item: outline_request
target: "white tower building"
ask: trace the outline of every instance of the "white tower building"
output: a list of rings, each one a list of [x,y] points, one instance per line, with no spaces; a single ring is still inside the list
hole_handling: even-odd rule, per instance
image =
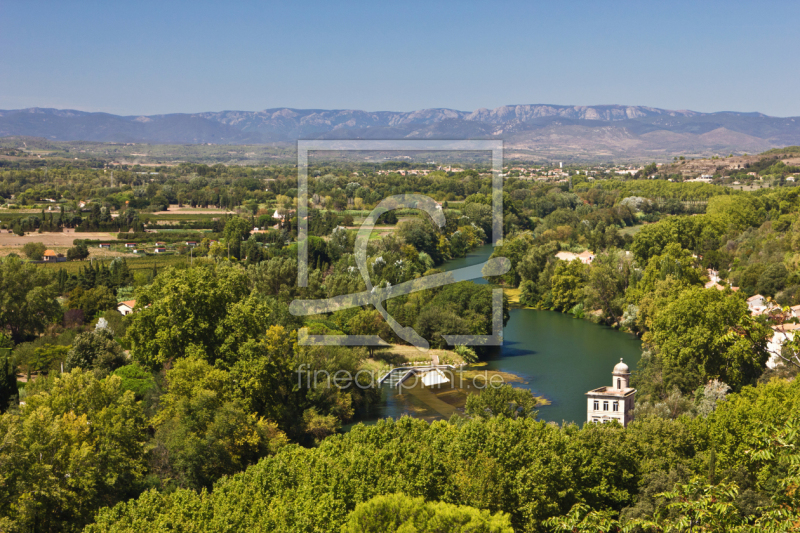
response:
[[[587,399],[587,422],[604,423],[613,420],[617,420],[624,426],[634,419],[635,389],[629,387],[630,372],[628,366],[621,360],[614,368],[612,374],[612,383],[611,387],[604,386],[593,390],[586,393]]]

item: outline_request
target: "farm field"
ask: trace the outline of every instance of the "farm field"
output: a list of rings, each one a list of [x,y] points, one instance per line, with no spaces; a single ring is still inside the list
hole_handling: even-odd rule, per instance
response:
[[[159,270],[165,267],[188,263],[190,257],[183,255],[164,255],[140,257],[128,254],[115,254],[118,256],[124,256],[129,269],[133,271],[148,270],[152,270],[154,266]],[[64,269],[71,274],[77,274],[83,266],[87,266],[88,260],[83,261],[76,261],[56,263],[43,263],[39,264],[40,267],[55,270]],[[98,257],[89,256],[92,259],[97,259],[108,262],[116,256],[106,255]],[[195,258],[193,263],[212,260],[205,258]]]
[[[51,248],[62,247],[72,247],[74,239],[101,240],[107,239],[112,240],[116,240],[116,233],[102,232],[82,232],[78,233],[69,227],[63,232],[27,233],[23,236],[18,236],[6,230],[0,231],[0,248],[10,247],[19,248],[30,242],[40,242],[46,246]]]

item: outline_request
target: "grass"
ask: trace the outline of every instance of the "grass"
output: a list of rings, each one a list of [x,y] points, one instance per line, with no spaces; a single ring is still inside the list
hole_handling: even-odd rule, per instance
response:
[[[642,224],[632,226],[623,228],[619,231],[620,236],[621,235],[629,235],[633,237],[633,236],[641,230],[644,225]]]

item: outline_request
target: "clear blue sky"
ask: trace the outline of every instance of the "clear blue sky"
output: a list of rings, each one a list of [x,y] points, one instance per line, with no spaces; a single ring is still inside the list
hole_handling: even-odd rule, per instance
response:
[[[407,111],[435,107],[469,110],[512,104],[539,103],[580,105],[607,104],[645,105],[673,109],[758,111],[777,116],[800,116],[800,31],[800,2],[567,1],[527,2],[306,2],[256,3],[179,1],[137,2],[47,2],[0,0],[0,109],[51,107],[130,114],[264,109],[278,107]]]

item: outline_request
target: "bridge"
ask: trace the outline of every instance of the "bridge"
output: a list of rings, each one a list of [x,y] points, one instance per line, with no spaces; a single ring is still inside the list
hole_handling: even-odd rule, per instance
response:
[[[450,382],[448,375],[452,377],[454,369],[458,368],[451,365],[427,365],[423,366],[399,367],[391,369],[378,380],[379,385],[387,383],[392,387],[398,387],[404,382],[412,377],[418,376],[424,385],[428,386],[441,384]]]

